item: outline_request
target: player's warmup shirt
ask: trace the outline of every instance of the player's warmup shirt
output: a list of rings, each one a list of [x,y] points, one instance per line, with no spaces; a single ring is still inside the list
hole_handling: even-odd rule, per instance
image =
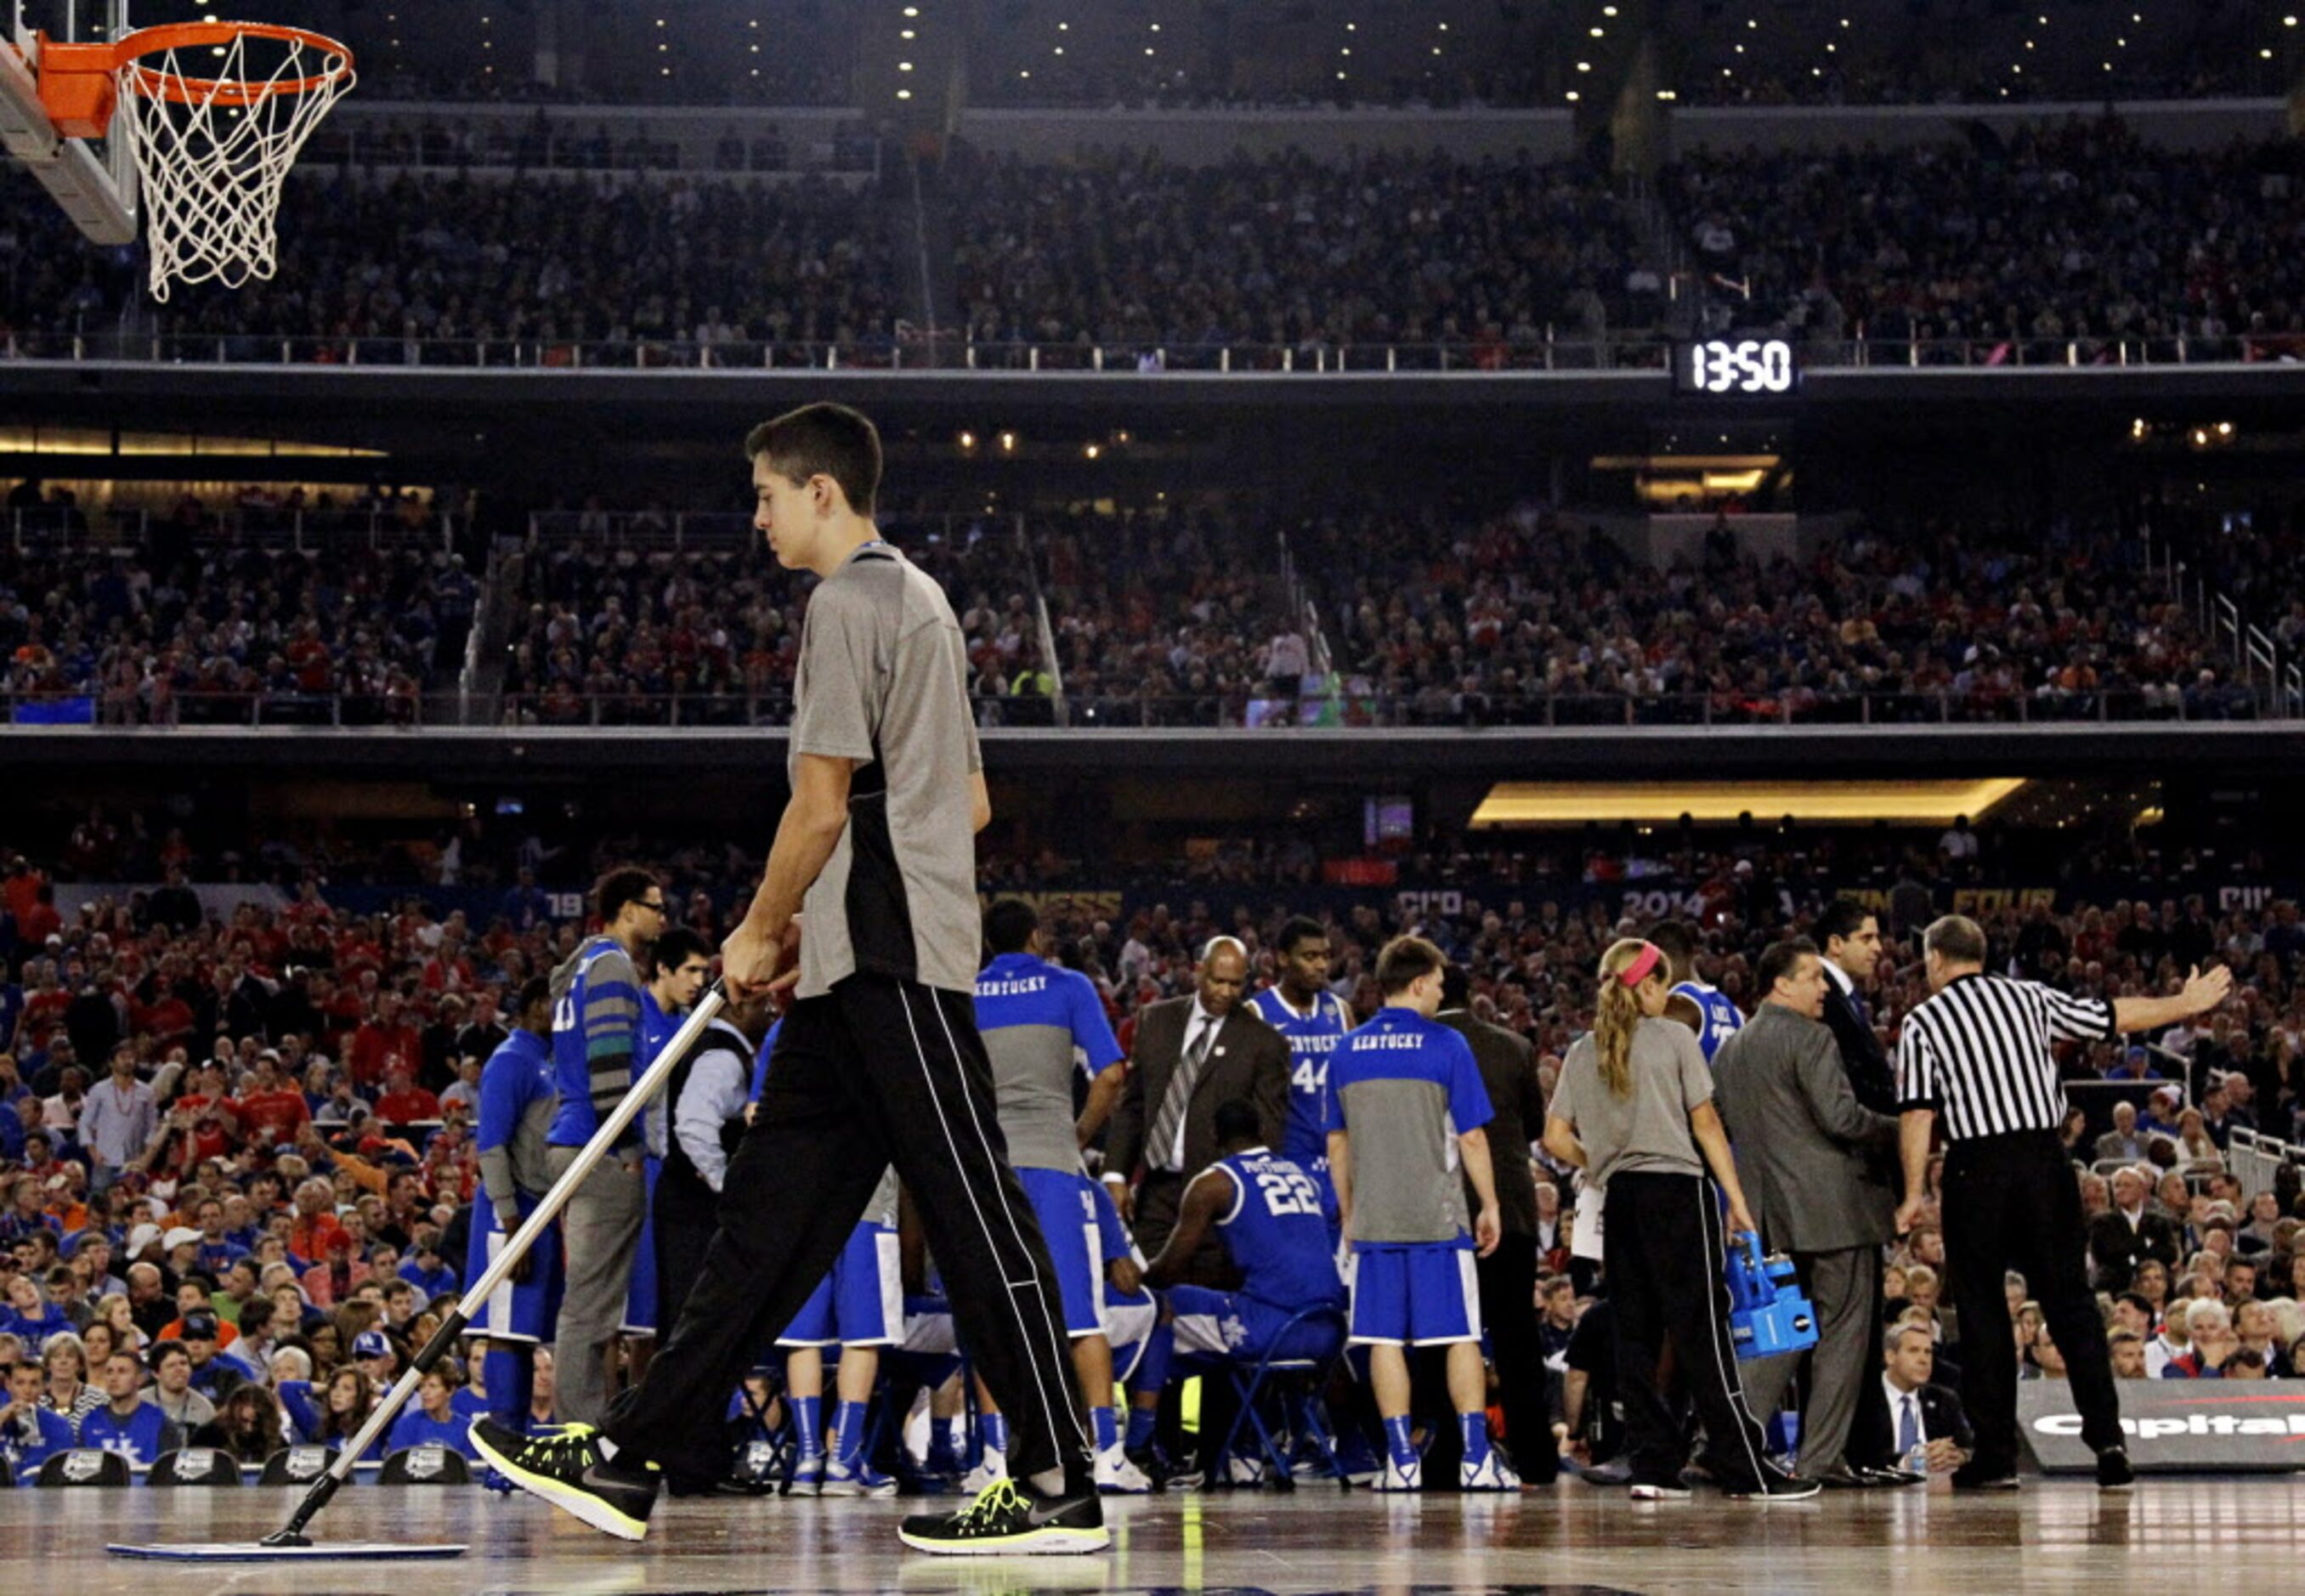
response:
[[[848,821],[829,860],[805,896],[797,997],[820,996],[860,970],[965,993],[974,988],[981,930],[974,872],[972,776],[982,768],[961,632],[942,590],[893,547],[878,540],[862,546],[809,597],[796,669],[789,766],[795,778],[803,755],[852,760]]]
[[[1340,1303],[1346,1295],[1331,1247],[1328,1218],[1336,1201],[1296,1162],[1260,1147],[1220,1159],[1216,1167],[1227,1172],[1235,1185],[1235,1200],[1216,1222],[1225,1246],[1244,1276],[1243,1295],[1290,1312],[1316,1304]]]
[[[502,1216],[523,1196],[540,1197],[550,1184],[544,1150],[557,1107],[552,1044],[527,1030],[515,1029],[483,1065],[474,1145],[479,1158],[485,1200]]]
[[[1459,1171],[1459,1135],[1487,1125],[1493,1109],[1469,1045],[1459,1033],[1408,1008],[1388,1006],[1344,1038],[1331,1057],[1330,1130],[1348,1133],[1352,1213],[1348,1229],[1357,1246],[1461,1242],[1469,1235],[1469,1223]]]
[[[585,1144],[628,1090],[635,1071],[644,1066],[640,1032],[641,990],[634,965],[620,942],[603,934],[589,939],[555,972],[552,980],[555,1005],[552,1044],[558,1108],[549,1135],[553,1146],[580,1147]],[[630,1063],[609,1069],[608,1061],[621,1058]],[[637,1140],[637,1132],[628,1126],[626,1141]]]
[[[1088,977],[1023,952],[997,956],[981,973],[974,987],[977,1024],[992,1065],[998,1119],[1015,1167],[1077,1171],[1081,1167],[1071,1088],[1073,1071],[1081,1066],[1093,1076],[1125,1057],[1110,1027],[1100,995]]]
[[[1325,1163],[1331,1085],[1329,1073],[1332,1052],[1348,1031],[1344,1005],[1326,990],[1318,994],[1309,1013],[1297,1011],[1275,986],[1258,992],[1250,999],[1253,1009],[1285,1038],[1291,1050],[1289,1111],[1283,1133],[1281,1156],[1309,1169]]]
[[[1709,1065],[1722,1045],[1745,1024],[1745,1017],[1733,1001],[1717,989],[1693,979],[1672,987],[1672,995],[1688,998],[1697,1007],[1703,1021],[1697,1035],[1703,1055]]]

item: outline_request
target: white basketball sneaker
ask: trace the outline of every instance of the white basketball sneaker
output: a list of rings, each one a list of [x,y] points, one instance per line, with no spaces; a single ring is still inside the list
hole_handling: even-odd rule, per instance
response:
[[[963,1494],[973,1498],[984,1490],[994,1481],[1008,1477],[1005,1452],[986,1446],[982,1450],[982,1461],[963,1478],[961,1487]]]
[[[1521,1488],[1520,1479],[1493,1449],[1478,1464],[1460,1461],[1460,1491],[1515,1492]]]
[[[1382,1492],[1420,1492],[1422,1488],[1421,1459],[1411,1462],[1405,1466],[1388,1457],[1384,1468],[1372,1486],[1373,1490]]]
[[[1127,1458],[1123,1448],[1117,1445],[1097,1455],[1094,1466],[1095,1483],[1101,1493],[1111,1495],[1148,1494],[1152,1489],[1152,1481],[1136,1464]]]

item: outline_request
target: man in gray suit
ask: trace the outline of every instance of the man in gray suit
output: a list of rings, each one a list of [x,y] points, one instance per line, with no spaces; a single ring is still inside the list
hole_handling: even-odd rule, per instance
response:
[[[1869,1375],[1881,1306],[1875,1296],[1875,1258],[1893,1233],[1894,1193],[1878,1179],[1866,1154],[1895,1141],[1899,1122],[1858,1103],[1831,1031],[1822,1023],[1826,980],[1816,944],[1804,938],[1781,942],[1765,950],[1755,971],[1763,1002],[1750,1023],[1725,1041],[1715,1058],[1716,1100],[1732,1142],[1739,1175],[1767,1245],[1791,1254],[1816,1309],[1819,1330],[1800,1431],[1799,1475],[1844,1490],[1894,1482],[1876,1471],[1853,1469],[1845,1459],[1862,1380]],[[1799,1358],[1790,1354],[1747,1365],[1743,1386],[1756,1416],[1775,1411]]]

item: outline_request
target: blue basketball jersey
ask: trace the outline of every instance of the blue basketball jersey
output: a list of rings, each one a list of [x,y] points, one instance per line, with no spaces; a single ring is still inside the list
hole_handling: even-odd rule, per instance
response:
[[[515,1028],[483,1065],[474,1138],[475,1151],[486,1152],[512,1145],[533,1113],[548,1125],[557,1116],[557,1093],[553,1044],[529,1031]],[[522,1193],[501,1193],[484,1191],[490,1204],[504,1195],[518,1200]],[[532,1194],[543,1194],[542,1169],[526,1172],[540,1181]]]
[[[549,1140],[556,1146],[583,1146],[602,1123],[593,1100],[592,1059],[621,1053],[630,1057],[633,1079],[646,1066],[641,1029],[642,993],[628,956],[617,939],[602,934],[588,940],[572,958],[568,981],[556,1000],[552,1041],[555,1078],[560,1099]]]
[[[1220,1159],[1215,1167],[1225,1171],[1236,1187],[1234,1201],[1216,1224],[1229,1252],[1244,1275],[1243,1295],[1292,1312],[1315,1304],[1342,1304],[1346,1292],[1336,1266],[1331,1225],[1335,1216],[1335,1196],[1294,1161],[1260,1148]]]
[[[1249,1001],[1255,1011],[1286,1039],[1291,1050],[1289,1110],[1282,1135],[1281,1156],[1307,1168],[1326,1167],[1330,1055],[1349,1029],[1345,1005],[1330,992],[1320,992],[1309,1014],[1298,1014],[1281,995],[1277,986],[1257,992]]]
[[[1697,1034],[1705,1057],[1709,1064],[1722,1045],[1745,1024],[1745,1016],[1733,1001],[1717,989],[1693,979],[1672,987],[1672,995],[1687,998],[1697,1006],[1704,1021]]]

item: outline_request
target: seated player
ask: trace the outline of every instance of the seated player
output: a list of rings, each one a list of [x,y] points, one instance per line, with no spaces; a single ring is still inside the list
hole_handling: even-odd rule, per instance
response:
[[[1336,1349],[1333,1327],[1310,1322],[1283,1335],[1289,1320],[1308,1307],[1343,1311],[1348,1298],[1332,1252],[1333,1198],[1303,1167],[1263,1147],[1255,1104],[1238,1098],[1219,1105],[1215,1123],[1221,1156],[1187,1186],[1175,1230],[1142,1273],[1144,1285],[1165,1289],[1168,1320],[1153,1332],[1139,1368],[1131,1420],[1131,1443],[1143,1447],[1151,1439],[1153,1409],[1175,1351],[1202,1362],[1321,1357]],[[1245,1278],[1234,1293],[1175,1283],[1212,1228]]]

